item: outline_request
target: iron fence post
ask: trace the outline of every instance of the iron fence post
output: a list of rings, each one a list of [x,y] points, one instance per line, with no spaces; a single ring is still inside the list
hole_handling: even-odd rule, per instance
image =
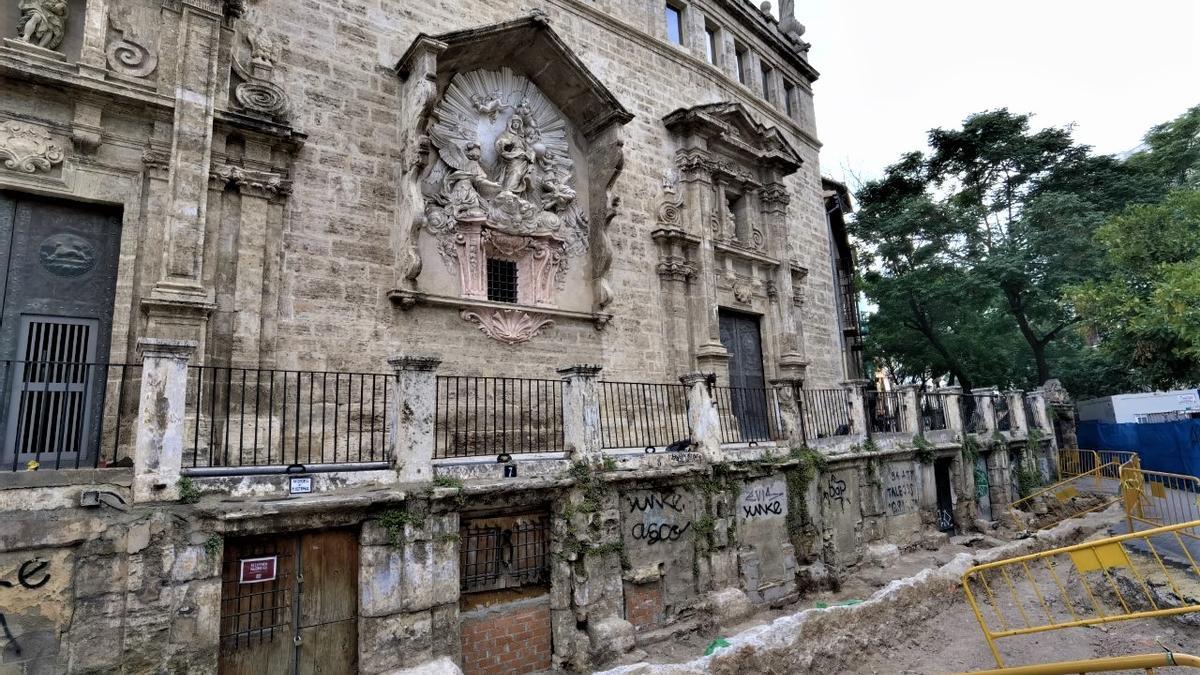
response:
[[[424,482],[433,480],[433,459],[435,440],[437,385],[436,371],[441,362],[441,358],[430,356],[402,355],[387,359],[393,370],[394,395],[388,401],[387,419],[388,431],[388,449],[391,453],[391,461],[397,472],[401,482]]]
[[[181,474],[185,424],[185,404],[189,358],[196,352],[197,342],[188,340],[170,340],[150,338],[138,338],[137,347],[142,359],[142,378],[135,435],[133,495],[136,502],[171,501],[179,498],[178,481]]]
[[[563,383],[562,403],[563,407],[562,416],[564,446],[571,460],[597,464],[602,458],[602,449],[598,377],[602,369],[600,365],[574,365],[557,369]]]

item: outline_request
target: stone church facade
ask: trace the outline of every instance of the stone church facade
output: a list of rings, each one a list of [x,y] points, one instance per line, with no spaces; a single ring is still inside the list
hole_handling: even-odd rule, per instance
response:
[[[682,632],[713,629],[837,580],[874,543],[913,544],[932,531],[952,532],[1008,503],[1018,467],[1055,465],[1040,392],[866,391],[843,187],[821,178],[808,47],[789,0],[776,18],[745,0],[325,1],[261,0],[17,0],[0,8],[0,222],[4,268],[0,345],[0,672],[387,672],[435,661],[470,672],[587,671]],[[962,454],[969,434],[986,440],[984,454]]]

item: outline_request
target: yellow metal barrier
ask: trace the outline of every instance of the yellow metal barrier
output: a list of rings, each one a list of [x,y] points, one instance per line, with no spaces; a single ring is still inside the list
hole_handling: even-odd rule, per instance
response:
[[[1099,454],[1092,450],[1070,449],[1059,449],[1058,454],[1058,461],[1059,477],[1063,479],[1074,477],[1082,474],[1101,465]]]
[[[1141,469],[1135,466],[1126,466],[1121,468],[1121,481],[1126,513],[1129,521],[1131,531],[1135,529],[1135,523],[1156,527],[1192,521],[1200,521],[1200,477]],[[1200,531],[1181,531],[1182,535],[1200,541]]]
[[[1106,480],[1106,476],[1111,474],[1120,475],[1120,465],[1102,464],[1030,494],[1011,503],[1009,513],[1014,527],[1019,529],[1025,525],[1025,517],[1021,512],[1032,511],[1039,500],[1049,501],[1047,510],[1055,513],[1055,519],[1037,523],[1039,528],[1050,527],[1064,520],[1104,509],[1122,500],[1121,482],[1115,479]],[[1100,501],[1090,506],[1079,505],[1076,509],[1073,498],[1081,496],[1086,493],[1102,495]]]
[[[962,575],[962,585],[998,667],[1005,665],[995,642],[999,639],[1067,628],[1146,618],[1162,617],[1200,611],[1200,599],[1188,597],[1179,590],[1181,582],[1200,583],[1200,567],[1184,542],[1181,532],[1200,526],[1200,521],[1166,526],[975,566]],[[1181,566],[1165,564],[1160,548],[1165,546]]]
[[[1161,667],[1181,667],[1200,668],[1200,657],[1176,652],[1162,652],[1150,654],[1104,658],[1043,664],[974,672],[974,675],[1068,675],[1078,673],[1107,672],[1134,669],[1150,670]]]

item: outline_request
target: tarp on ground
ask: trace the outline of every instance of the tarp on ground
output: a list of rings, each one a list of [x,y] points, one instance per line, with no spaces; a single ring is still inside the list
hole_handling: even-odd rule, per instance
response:
[[[1080,448],[1100,450],[1125,450],[1137,452],[1145,469],[1200,477],[1200,419],[1158,423],[1104,423],[1096,421],[1077,422],[1077,435]]]

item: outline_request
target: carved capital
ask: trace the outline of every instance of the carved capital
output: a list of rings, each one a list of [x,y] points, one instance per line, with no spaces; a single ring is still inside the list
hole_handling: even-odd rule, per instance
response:
[[[223,165],[210,170],[210,179],[215,182],[236,187],[245,194],[267,198],[290,195],[292,188],[292,181],[288,180],[283,174],[263,171],[250,170],[230,165]]]
[[[681,281],[687,281],[692,278],[697,274],[697,266],[693,263],[685,258],[677,256],[668,256],[660,260],[656,267],[657,272],[664,280]]]
[[[62,162],[65,156],[63,148],[56,143],[45,128],[13,120],[0,123],[0,157],[5,168],[22,173],[32,174],[41,171],[50,171],[53,166]]]

